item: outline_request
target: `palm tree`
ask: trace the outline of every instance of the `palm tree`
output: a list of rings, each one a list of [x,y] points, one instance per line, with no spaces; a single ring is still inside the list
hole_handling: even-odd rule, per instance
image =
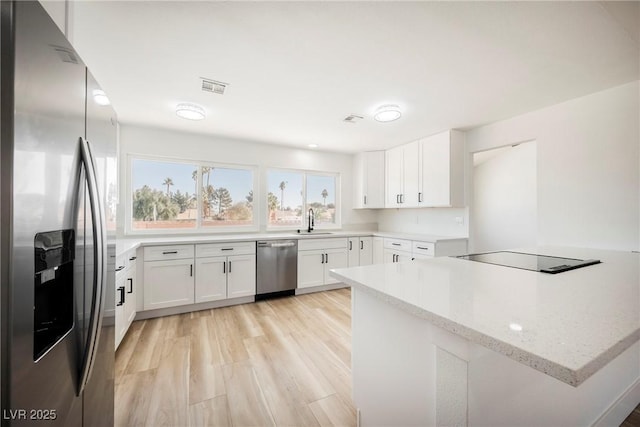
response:
[[[279,188],[281,189],[280,210],[282,211],[283,210],[283,206],[284,196],[283,197],[284,190],[286,187],[287,182],[283,181],[279,184]]]
[[[167,186],[167,197],[170,197],[170,186],[174,185],[174,184],[171,178],[167,177],[162,184]]]
[[[324,190],[322,191],[321,196],[323,197],[324,203],[325,208],[326,206],[326,198],[328,197],[328,193],[326,189],[322,189]]]

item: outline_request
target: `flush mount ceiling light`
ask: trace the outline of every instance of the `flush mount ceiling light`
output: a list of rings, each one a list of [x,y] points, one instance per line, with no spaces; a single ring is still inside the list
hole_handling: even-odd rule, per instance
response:
[[[99,89],[93,89],[92,93],[94,100],[98,105],[105,106],[110,104],[110,102],[104,91],[103,91]]]
[[[311,148],[318,148],[318,144],[311,143],[313,144],[308,144],[308,147]]]
[[[381,122],[389,122],[394,121],[400,118],[402,114],[400,109],[398,105],[392,104],[387,104],[389,105],[384,105],[375,110],[374,117],[375,120]]]
[[[201,120],[206,117],[205,112],[203,108],[197,105],[188,103],[182,103],[177,105],[176,109],[176,113],[179,117],[190,120]]]

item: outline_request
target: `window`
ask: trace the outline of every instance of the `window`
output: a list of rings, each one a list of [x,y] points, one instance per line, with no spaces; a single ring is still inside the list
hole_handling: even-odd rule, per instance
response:
[[[268,223],[271,226],[290,226],[301,227],[303,223],[302,219],[303,197],[303,174],[299,172],[287,171],[279,171],[273,170],[268,172],[267,183],[268,192],[267,197],[267,208],[269,214]]]
[[[203,227],[218,226],[224,226],[253,225],[253,174],[251,170],[243,169],[201,166],[202,184],[201,223]]]
[[[316,175],[307,174],[306,179],[306,213],[311,208],[314,212],[316,226],[334,224],[336,223],[336,176]]]
[[[279,227],[302,228],[307,226],[307,212],[313,208],[315,220],[315,226],[326,227],[336,226],[340,224],[338,211],[339,189],[337,174],[325,174],[309,172],[284,170],[268,170],[267,175],[267,198],[268,226],[274,228]]]
[[[197,165],[193,164],[141,159],[132,159],[131,171],[132,195],[132,230],[159,229],[187,229],[196,227],[196,215]]]
[[[205,164],[194,162],[178,162],[153,159],[131,158],[131,231],[153,230],[174,231],[187,230],[218,229],[226,231],[233,228],[255,227],[253,193],[255,173],[253,167],[232,167],[227,165]]]

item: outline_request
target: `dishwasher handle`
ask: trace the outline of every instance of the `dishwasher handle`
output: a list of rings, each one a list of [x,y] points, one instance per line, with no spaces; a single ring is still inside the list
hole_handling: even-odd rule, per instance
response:
[[[291,247],[296,246],[296,242],[258,242],[258,246],[261,247],[272,247],[276,248],[283,247]]]

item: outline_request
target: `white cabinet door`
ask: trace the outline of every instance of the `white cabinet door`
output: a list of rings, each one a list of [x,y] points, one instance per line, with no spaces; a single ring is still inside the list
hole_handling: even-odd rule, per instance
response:
[[[227,257],[227,298],[235,298],[245,296],[256,295],[256,255],[235,255]]]
[[[297,288],[305,288],[324,285],[324,268],[325,250],[310,250],[308,251],[298,251],[298,279]]]
[[[400,205],[403,207],[418,207],[419,180],[419,171],[420,157],[419,159],[420,146],[419,141],[413,141],[415,142],[403,145],[403,191]]]
[[[135,258],[130,260],[130,264],[127,270],[125,285],[126,287],[125,294],[126,298],[125,307],[124,312],[125,310],[126,327],[125,334],[127,329],[133,321],[135,317],[136,313],[136,272],[137,268],[136,267]]]
[[[209,257],[205,258],[197,258],[195,261],[195,303],[220,300],[227,298],[227,257]]]
[[[400,198],[403,192],[403,147],[401,146],[386,151],[385,156],[386,193],[386,207],[398,207],[401,205]]]
[[[160,308],[170,307],[194,303],[194,293],[193,259],[179,259],[173,260],[144,262],[144,309],[148,310]]]
[[[384,239],[381,237],[373,237],[372,249],[373,255],[373,264],[380,264],[384,263]]]
[[[115,299],[115,347],[117,348],[125,333],[126,322],[124,309],[125,307],[126,289],[124,272],[116,272]]]
[[[465,155],[464,144],[464,135],[456,131],[447,131],[421,140],[420,145],[421,168],[420,173],[420,206],[446,207],[451,206],[464,206],[464,159]]]
[[[373,237],[360,237],[358,251],[359,249],[359,265],[363,266],[373,264]]]
[[[360,239],[356,237],[352,237],[348,239],[348,266],[351,267],[360,265]]]
[[[413,258],[410,253],[399,251],[394,250],[385,248],[384,251],[384,263],[393,263],[409,261]]]
[[[366,192],[366,170],[365,165],[367,152],[359,152],[354,157],[352,171],[353,169],[353,187],[354,194],[353,208],[365,208],[366,206],[365,196]]]
[[[364,152],[364,192],[363,197],[364,207],[369,208],[384,208],[385,204],[385,151]]]
[[[329,272],[330,269],[344,268],[348,267],[348,257],[347,250],[343,249],[329,249],[325,251],[324,278],[324,284],[328,284],[339,283],[340,281],[332,277]]]

